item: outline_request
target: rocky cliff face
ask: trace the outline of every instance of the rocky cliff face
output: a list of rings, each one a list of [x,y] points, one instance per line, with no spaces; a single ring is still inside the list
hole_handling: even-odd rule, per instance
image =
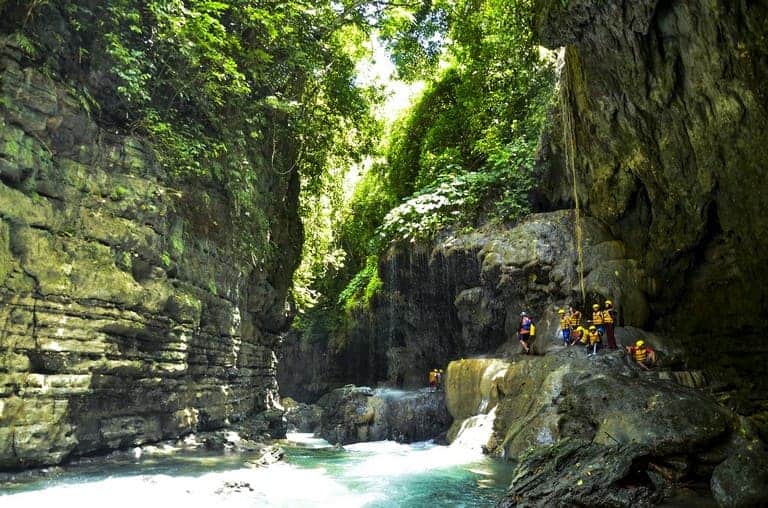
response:
[[[652,326],[680,334],[757,335],[768,315],[765,269],[768,222],[763,212],[768,179],[764,170],[768,137],[768,96],[765,85],[768,75],[767,2],[706,1],[696,2],[647,0],[598,2],[586,0],[554,1],[542,0],[537,3],[539,36],[547,47],[566,46],[563,103],[572,116],[575,153],[576,189],[587,214],[606,225],[614,237],[624,242],[629,251],[653,280],[651,298]],[[551,171],[545,184],[549,207],[573,206],[573,178],[560,161],[564,136],[561,121],[550,131]],[[750,346],[765,351],[765,341]]]
[[[324,355],[288,356],[283,367],[292,372],[304,372],[311,386],[322,386],[332,374],[336,381],[373,382],[383,380],[394,386],[425,386],[429,369],[446,365],[454,359],[487,353],[502,349],[508,352],[517,350],[516,330],[520,312],[525,309],[534,317],[538,330],[533,350],[540,352],[559,342],[557,309],[572,301],[582,301],[575,249],[573,213],[569,210],[533,215],[514,227],[497,226],[484,228],[468,234],[445,234],[431,245],[417,244],[393,245],[381,259],[379,269],[383,287],[369,310],[354,315],[341,351]],[[595,220],[585,219],[582,225],[584,241],[584,293],[590,302],[612,297],[620,314],[622,324],[638,326],[648,319],[647,287],[650,282],[635,259],[631,259],[624,244],[613,239]],[[290,383],[280,389],[298,390]],[[301,368],[298,357],[311,366]]]
[[[485,448],[489,453],[514,458],[517,464],[507,497],[500,506],[648,506],[674,494],[681,484],[712,484],[712,491],[720,506],[757,506],[766,499],[763,464],[767,457],[753,429],[745,418],[739,418],[702,392],[679,384],[691,379],[685,376],[667,378],[668,372],[645,372],[621,351],[604,354],[596,358],[587,357],[582,348],[573,347],[539,357],[518,357],[510,360],[472,359],[453,362],[448,366],[446,384],[448,407],[457,424],[477,410],[493,416],[493,432],[486,436]],[[737,474],[741,474],[739,482],[732,481]],[[692,497],[685,504],[697,504]]]
[[[768,145],[768,96],[764,85],[768,76],[768,2],[730,2],[541,0],[536,3],[539,37],[550,48],[566,45],[561,101],[542,140],[541,164],[536,201],[542,210],[574,208],[574,186],[580,200],[585,227],[585,259],[587,304],[607,296],[620,301],[621,321],[681,340],[688,365],[715,370],[743,390],[745,396],[733,404],[746,413],[760,409],[753,399],[765,390],[762,374],[768,348],[762,328],[768,317],[768,283],[765,270],[768,234],[764,195],[767,189],[764,147]],[[317,368],[312,382],[329,375],[365,384],[384,379],[399,385],[422,385],[427,371],[458,357],[493,351],[512,335],[517,312],[525,308],[547,323],[544,334],[554,329],[551,307],[582,298],[576,282],[574,225],[553,216],[536,220],[550,223],[532,231],[530,225],[508,230],[490,228],[456,238],[438,238],[433,245],[395,245],[380,259],[379,274],[385,287],[370,311],[354,317],[343,353],[325,360],[331,367]],[[575,175],[563,162],[565,138],[573,139]],[[563,112],[572,117],[571,128],[564,132]]]
[[[173,437],[198,429],[219,428],[271,407],[277,394],[274,351],[278,332],[286,326],[285,294],[300,247],[284,231],[301,229],[295,213],[296,179],[271,174],[273,192],[273,239],[284,253],[279,263],[253,265],[263,252],[246,259],[236,253],[225,194],[173,182],[156,161],[152,147],[140,139],[102,128],[91,118],[83,100],[62,81],[24,64],[18,49],[0,41],[0,470],[61,462],[69,457]]]

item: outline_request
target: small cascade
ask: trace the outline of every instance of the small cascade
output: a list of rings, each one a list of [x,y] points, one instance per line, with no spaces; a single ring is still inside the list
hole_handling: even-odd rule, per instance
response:
[[[573,115],[570,104],[569,97],[570,82],[569,77],[569,70],[564,56],[567,50],[563,49],[563,69],[561,74],[560,95],[560,102],[562,117],[564,156],[567,169],[571,177],[571,183],[573,192],[575,220],[574,220],[576,248],[578,259],[579,286],[582,299],[582,306],[586,301],[586,295],[584,277],[583,233],[580,204],[577,188],[577,178],[575,164],[575,135]]]
[[[449,410],[454,419],[454,423],[448,435],[451,444],[451,448],[474,454],[483,453],[493,435],[498,403],[504,392],[504,380],[510,366],[509,362],[498,359],[465,359],[451,362],[447,368],[446,399]]]
[[[388,285],[390,294],[388,310],[388,343],[390,346],[394,344],[394,335],[396,318],[395,303],[395,297],[397,281],[397,256],[393,254],[387,264],[388,268]]]
[[[486,414],[481,414],[468,418],[463,421],[457,434],[450,446],[453,448],[459,448],[479,453],[483,453],[484,448],[492,436],[493,430],[493,424],[495,419],[497,406],[495,406]]]

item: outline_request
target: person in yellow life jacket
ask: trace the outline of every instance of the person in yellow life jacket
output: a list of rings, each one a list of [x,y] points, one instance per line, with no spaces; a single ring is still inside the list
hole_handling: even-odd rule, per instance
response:
[[[646,346],[644,341],[641,339],[636,341],[635,345],[626,347],[627,351],[638,364],[642,368],[646,370],[650,370],[650,367],[656,366],[657,359],[656,352],[650,347]]]
[[[600,334],[602,335],[604,334],[603,321],[603,314],[600,308],[600,304],[593,304],[592,309],[593,307],[592,319],[590,320],[590,324],[595,326]]]
[[[432,369],[429,373],[428,378],[429,387],[429,391],[433,392],[437,390],[436,389],[438,378],[438,372],[436,369]]]
[[[588,340],[588,331],[584,326],[579,326],[571,332],[571,336],[572,340],[571,341],[571,345],[575,345],[579,343],[587,344]]]
[[[574,308],[575,307],[571,304],[568,309],[568,314],[572,330],[576,330],[577,328],[581,326],[582,313]]]
[[[591,325],[587,333],[588,341],[587,350],[592,349],[591,353],[588,353],[588,356],[596,355],[601,340],[599,331],[595,325]]]
[[[564,346],[570,346],[570,341],[571,330],[570,317],[566,313],[564,309],[559,309],[558,312],[560,319],[560,328],[563,342]]]
[[[615,331],[616,313],[611,300],[606,300],[604,304],[605,308],[602,312],[603,324],[607,340],[607,345],[608,349],[613,350],[617,349],[617,346],[614,331]]]

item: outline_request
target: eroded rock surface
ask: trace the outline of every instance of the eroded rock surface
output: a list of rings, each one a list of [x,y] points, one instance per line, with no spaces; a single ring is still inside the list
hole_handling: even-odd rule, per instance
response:
[[[78,94],[55,77],[24,65],[20,51],[0,39],[0,470],[59,463],[70,457],[172,438],[192,431],[219,428],[274,407],[277,333],[287,325],[283,299],[299,250],[297,245],[283,244],[282,270],[266,265],[256,267],[231,249],[235,242],[226,197],[214,187],[205,190],[173,182],[156,159],[152,147],[140,139],[102,128],[92,119]],[[297,227],[295,213],[274,217],[277,227]],[[256,423],[265,432],[281,430],[269,414]],[[284,242],[286,235],[275,235],[276,241]],[[274,181],[276,190],[287,182]]]
[[[768,176],[764,170],[768,119],[766,20],[768,3],[717,0],[702,2],[644,0],[640,1],[540,0],[537,4],[539,37],[550,48],[566,46],[562,102],[573,118],[576,188],[586,214],[601,221],[654,283],[649,286],[649,301],[657,328],[683,335],[716,335],[750,337],[748,346],[739,341],[727,348],[718,341],[691,340],[691,350],[703,346],[722,359],[730,353],[758,355],[763,366],[768,350],[761,327],[768,315],[765,266],[768,243],[768,221],[764,212]],[[541,178],[541,193],[549,207],[573,206],[573,179],[561,162],[565,138],[559,114],[544,142],[547,174]],[[717,309],[721,319],[710,319],[711,309]],[[741,361],[735,368],[749,367]]]
[[[504,506],[633,506],[654,504],[667,497],[678,483],[711,481],[726,493],[716,496],[719,502],[764,502],[762,486],[764,450],[752,433],[750,439],[741,438],[740,419],[703,392],[672,381],[676,377],[657,371],[643,371],[621,351],[589,358],[581,348],[569,348],[540,357],[520,357],[510,360],[484,359],[455,361],[449,365],[446,389],[449,410],[457,423],[471,415],[474,410],[494,415],[493,431],[485,446],[487,452],[516,461],[518,465]]]

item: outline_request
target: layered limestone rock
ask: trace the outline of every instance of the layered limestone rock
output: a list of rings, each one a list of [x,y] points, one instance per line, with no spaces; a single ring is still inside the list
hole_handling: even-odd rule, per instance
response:
[[[547,47],[566,46],[561,112],[565,109],[573,120],[572,132],[564,133],[562,122],[556,121],[545,140],[546,174],[542,176],[544,198],[548,207],[573,206],[573,177],[561,162],[564,140],[572,135],[575,157],[576,189],[586,213],[606,225],[612,235],[624,243],[629,254],[651,279],[649,301],[656,329],[691,337],[689,351],[706,351],[704,356],[731,363],[736,370],[756,369],[743,359],[746,355],[764,366],[768,347],[762,328],[768,314],[768,279],[764,270],[768,249],[768,220],[764,211],[768,176],[764,170],[768,120],[766,19],[768,3],[716,0],[699,2],[644,0],[640,1],[538,0],[538,36]],[[724,342],[707,337],[729,337]]]
[[[156,160],[151,146],[140,139],[103,129],[91,117],[80,95],[61,81],[24,64],[20,51],[0,40],[0,470],[58,463],[70,457],[175,437],[196,429],[215,429],[272,407],[276,394],[274,347],[286,322],[283,301],[299,246],[284,243],[285,235],[275,233],[274,238],[283,244],[282,270],[263,264],[258,268],[232,251],[233,239],[226,199],[220,192],[173,184]],[[273,217],[276,227],[299,227],[294,214]],[[285,199],[295,206],[295,188]]]

